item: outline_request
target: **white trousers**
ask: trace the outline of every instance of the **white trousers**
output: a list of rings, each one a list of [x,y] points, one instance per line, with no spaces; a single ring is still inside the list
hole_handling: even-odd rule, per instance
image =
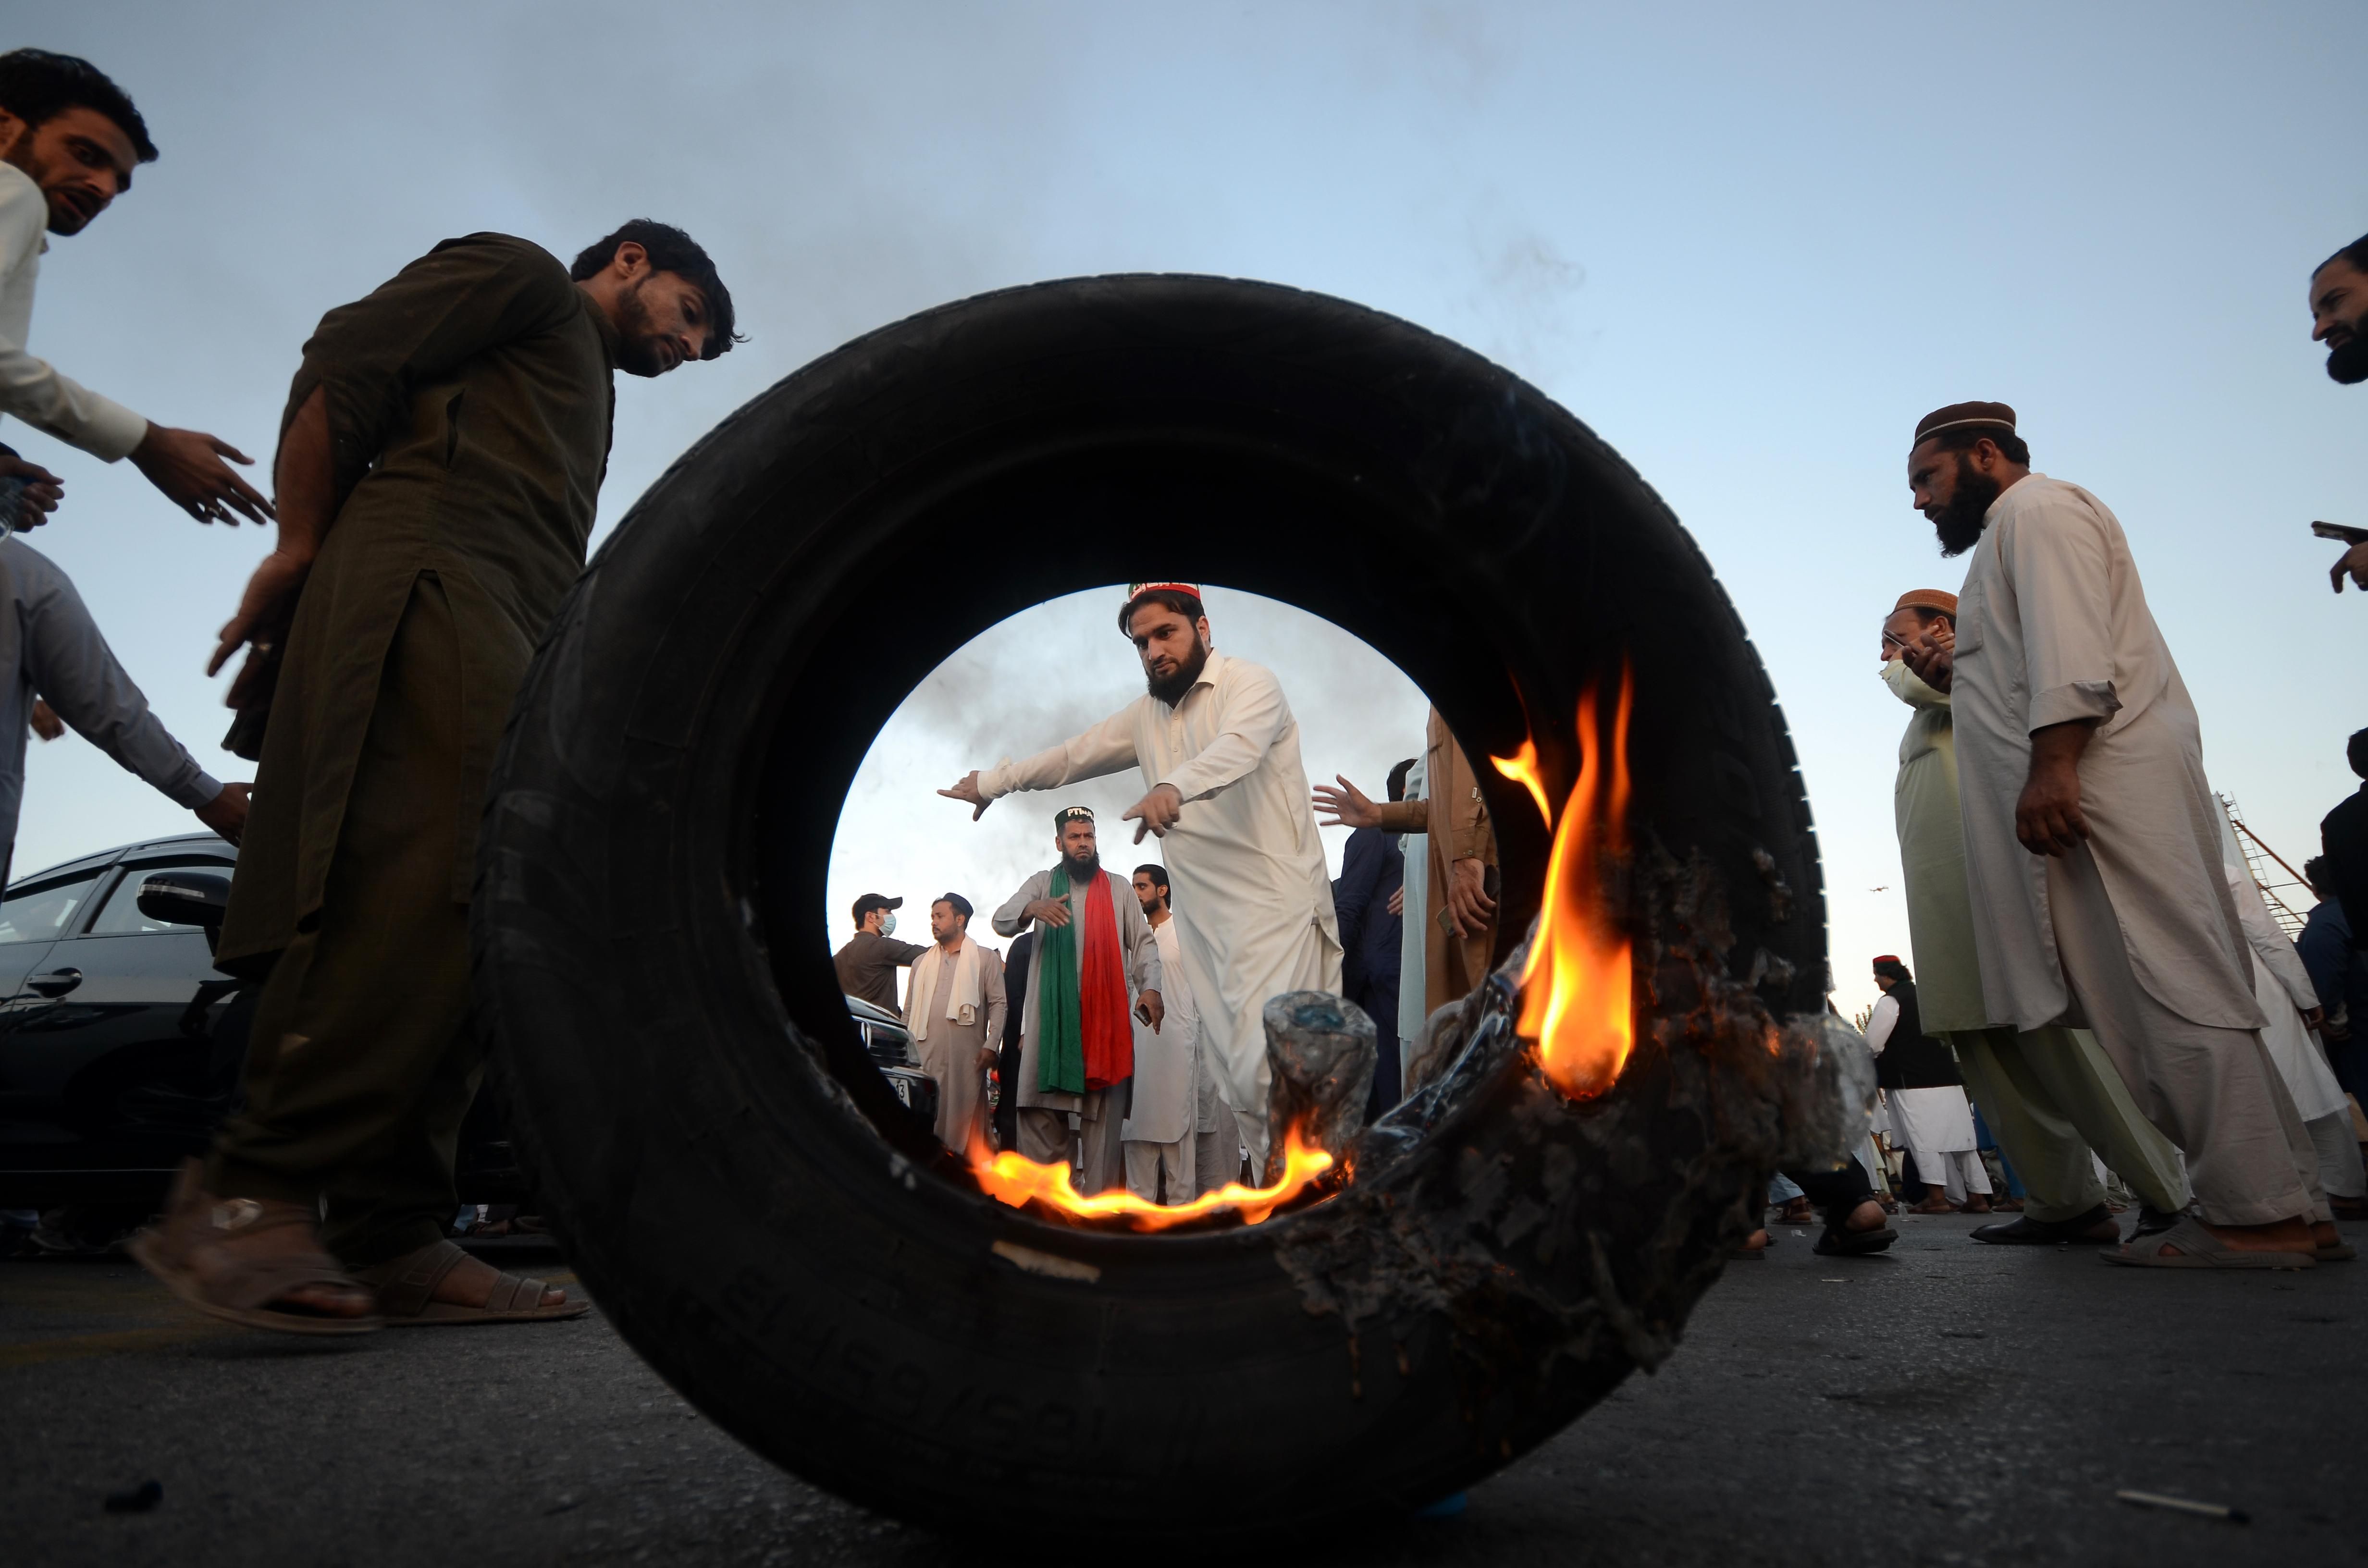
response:
[[[1123,1142],[1126,1187],[1131,1193],[1147,1202],[1160,1202],[1159,1183],[1164,1173],[1167,1205],[1182,1204],[1197,1195],[1195,1181],[1195,1136],[1189,1135],[1167,1143],[1129,1139]]]

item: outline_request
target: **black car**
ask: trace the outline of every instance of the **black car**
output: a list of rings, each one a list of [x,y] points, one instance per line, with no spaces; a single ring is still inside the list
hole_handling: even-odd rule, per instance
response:
[[[0,1210],[90,1205],[137,1220],[160,1206],[172,1173],[185,1157],[203,1153],[237,1098],[256,988],[213,968],[211,948],[238,852],[217,835],[201,834],[143,841],[51,868],[10,885],[0,903]],[[461,1199],[472,1202],[517,1202],[527,1196],[509,1148],[501,1102],[490,1086],[472,1109],[461,1138]]]

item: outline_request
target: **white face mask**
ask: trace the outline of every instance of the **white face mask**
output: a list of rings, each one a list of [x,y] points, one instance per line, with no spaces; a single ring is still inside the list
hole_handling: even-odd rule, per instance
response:
[[[883,914],[879,934],[884,937],[893,937],[896,927],[897,920],[894,912],[887,912]]]
[[[1949,706],[1949,696],[1932,687],[1921,679],[1903,658],[1887,661],[1883,665],[1880,675],[1883,681],[1899,699],[1913,707]]]

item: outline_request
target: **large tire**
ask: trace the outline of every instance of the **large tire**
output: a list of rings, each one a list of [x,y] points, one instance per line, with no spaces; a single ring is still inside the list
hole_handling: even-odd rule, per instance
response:
[[[1242,1540],[1430,1502],[1543,1440],[1670,1343],[1743,1220],[1742,1195],[1774,1156],[1767,1099],[1705,1089],[1716,1053],[1664,1020],[1719,994],[1744,1032],[1824,1005],[1824,908],[1809,815],[1780,713],[1742,626],[1696,547],[1654,493],[1586,426],[1506,371],[1411,325],[1336,300],[1252,282],[1131,276],[1044,284],[961,301],[873,333],[803,368],[734,415],[673,466],[622,521],[552,630],[513,715],[488,806],[475,915],[478,995],[515,1095],[518,1140],[581,1274],[630,1343],[702,1409],[778,1463],[871,1507],[950,1528],[993,1516],[1047,1551],[1129,1538]],[[1553,789],[1570,789],[1581,689],[1634,666],[1636,840],[1666,867],[1664,913],[1696,947],[1692,992],[1668,942],[1645,1021],[1663,1028],[1602,1101],[1566,1107],[1514,1051],[1408,1154],[1328,1203],[1252,1228],[1147,1238],[1044,1223],[967,1188],[864,1066],[828,959],[823,881],[842,798],[872,738],[913,686],[960,643],[1026,605],[1099,584],[1176,576],[1289,600],[1362,636],[1429,693],[1472,755],[1512,753],[1533,721]],[[1548,838],[1528,795],[1483,771],[1505,858],[1506,950],[1537,910]]]

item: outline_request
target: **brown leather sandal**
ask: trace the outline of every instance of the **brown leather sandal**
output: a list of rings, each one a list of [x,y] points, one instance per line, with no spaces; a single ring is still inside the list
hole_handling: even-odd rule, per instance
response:
[[[590,1310],[590,1301],[569,1301],[544,1306],[541,1297],[552,1287],[543,1280],[500,1272],[484,1306],[472,1307],[434,1301],[434,1289],[454,1268],[470,1260],[470,1255],[448,1240],[440,1240],[406,1256],[355,1271],[361,1282],[377,1290],[381,1312],[389,1326],[419,1326],[564,1320],[580,1317]]]
[[[127,1245],[131,1256],[182,1301],[209,1315],[246,1327],[306,1335],[351,1335],[374,1332],[386,1324],[382,1316],[336,1316],[280,1301],[292,1290],[314,1284],[358,1291],[364,1288],[323,1250],[313,1249],[263,1257],[230,1250],[233,1240],[293,1225],[313,1231],[317,1216],[308,1204],[245,1199],[219,1200],[203,1189],[199,1163],[192,1158],[177,1172],[164,1216],[156,1226],[141,1231]]]

